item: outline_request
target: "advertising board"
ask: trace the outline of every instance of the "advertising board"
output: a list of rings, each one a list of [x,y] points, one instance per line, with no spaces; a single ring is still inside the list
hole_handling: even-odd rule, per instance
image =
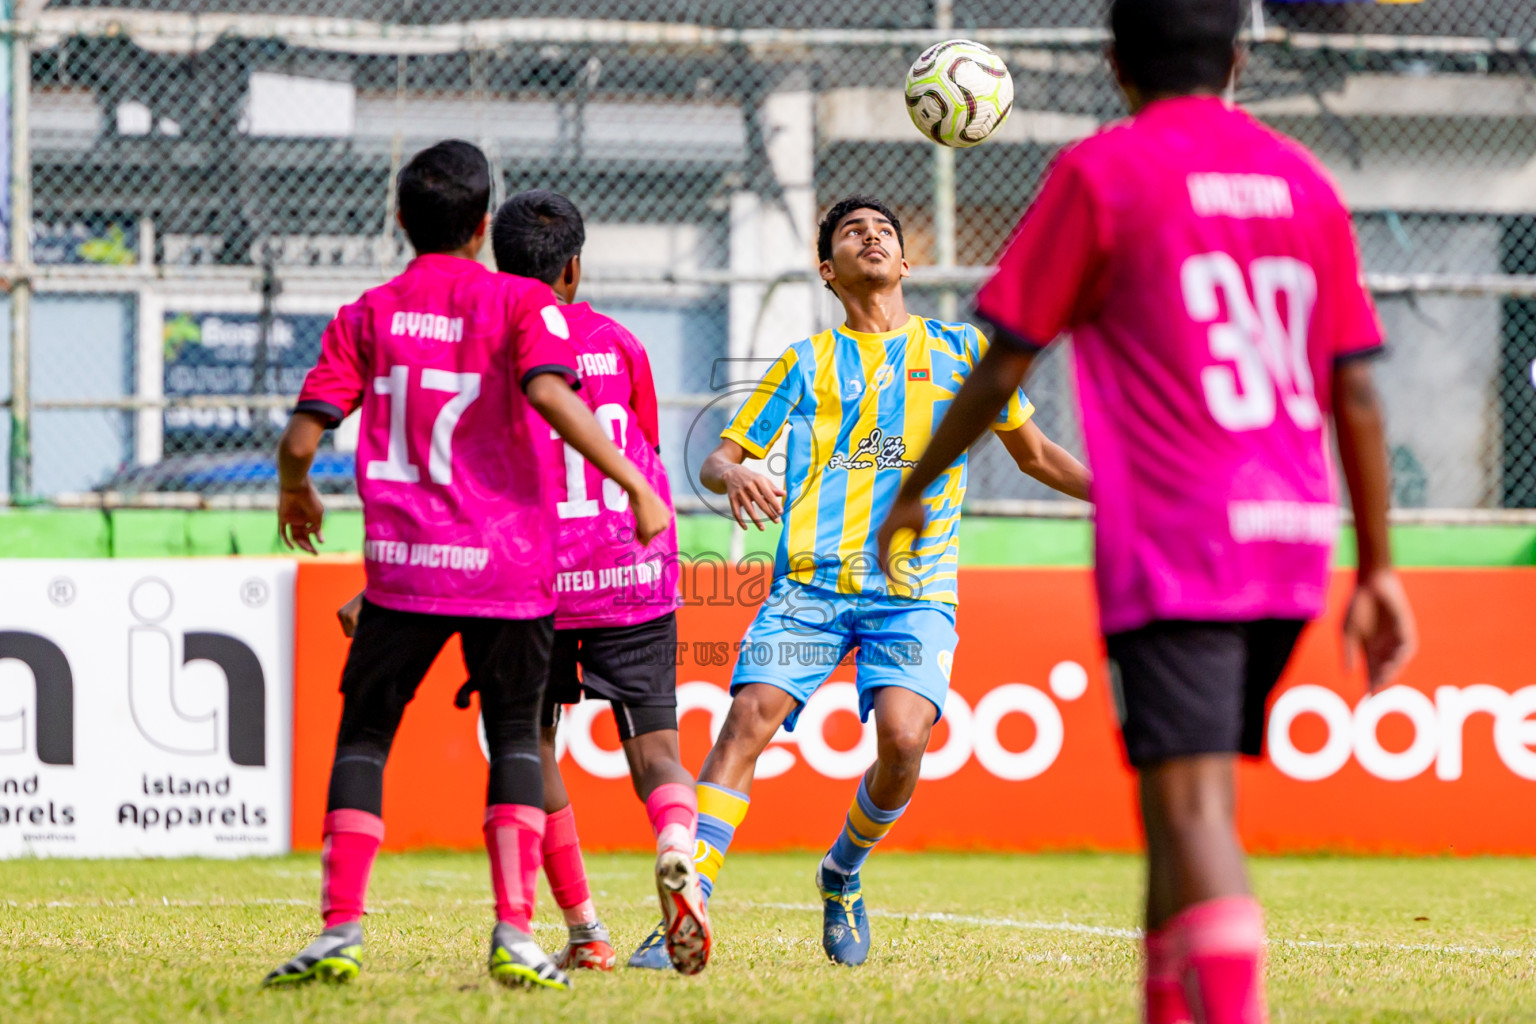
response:
[[[5,587],[0,588],[0,856],[236,856],[285,852],[289,838],[294,562],[274,559],[125,560],[18,560],[4,562]]]
[[[1309,628],[1272,704],[1266,760],[1241,766],[1240,825],[1249,848],[1261,851],[1341,850],[1416,853],[1536,853],[1536,818],[1510,811],[1536,797],[1536,650],[1529,641],[1530,610],[1536,607],[1536,570],[1422,570],[1403,573],[1420,620],[1423,649],[1399,685],[1367,697],[1363,677],[1343,671],[1337,626],[1351,577],[1335,576],[1329,615]],[[931,740],[917,797],[884,846],[909,849],[1135,849],[1139,842],[1131,773],[1123,762],[1095,619],[1091,574],[1081,569],[963,569],[950,700]],[[752,809],[732,849],[816,848],[835,837],[858,777],[874,758],[874,726],[857,721],[852,664],[838,666],[804,711],[793,734],[781,731],[759,760]],[[465,677],[457,648],[449,645],[407,713],[385,779],[387,846],[478,848],[486,771],[474,712],[454,709],[451,698]],[[360,565],[303,564],[298,589],[294,845],[316,848],[340,700],[337,686],[346,649],[333,613],[362,584]],[[699,565],[685,572],[677,657],[684,764],[697,770],[730,704],[726,690],[740,639],[765,590],[759,571]],[[607,705],[585,702],[567,711],[561,733],[561,766],[588,848],[645,848],[650,842],[645,813],[633,793]],[[792,647],[749,654],[771,660],[803,656]]]

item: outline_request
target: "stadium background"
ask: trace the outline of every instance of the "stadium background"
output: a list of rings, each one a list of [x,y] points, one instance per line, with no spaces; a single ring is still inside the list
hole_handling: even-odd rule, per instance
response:
[[[1104,64],[1101,0],[899,0],[881,5],[585,0],[521,3],[516,20],[488,1],[74,0],[7,5],[4,82],[6,321],[0,392],[7,395],[0,557],[101,558],[278,554],[270,451],[329,314],[408,258],[390,209],[390,179],[413,150],[449,134],[482,144],[497,167],[497,198],[536,184],[568,192],[588,216],[585,297],[626,322],[648,343],[663,400],[664,453],[679,499],[684,550],[733,560],[771,548],[772,535],[740,536],[691,485],[697,464],[744,388],[788,342],[835,323],[835,305],[809,271],[817,212],[852,189],[883,195],[903,214],[919,312],[968,317],[968,298],[1055,149],[1123,112]],[[1519,630],[1536,551],[1536,13],[1527,0],[1429,0],[1414,4],[1272,2],[1255,6],[1253,54],[1240,96],[1262,118],[1314,147],[1338,177],[1351,206],[1392,346],[1378,372],[1390,419],[1397,553],[1424,571],[1422,594],[1443,594],[1425,640],[1442,645],[1408,683],[1427,700],[1445,686],[1525,691],[1531,656]],[[1082,581],[1091,555],[1086,506],[1052,499],[989,444],[974,460],[962,558],[973,573],[1009,567],[1016,585],[1051,593],[1051,571]],[[992,44],[1015,72],[1016,108],[1000,136],[974,151],[936,151],[909,126],[898,89],[905,67],[926,44],[953,34]],[[1495,759],[1495,728],[1479,718],[1461,784],[1436,789],[1444,738],[1411,784],[1366,779],[1356,763],[1338,781],[1406,813],[1433,804],[1416,839],[1388,834],[1369,849],[1442,849],[1457,821],[1476,816],[1514,827],[1488,809],[1524,795],[1531,777]],[[362,539],[345,428],[318,466],[330,509],[326,551],[354,560]],[[1030,385],[1044,429],[1078,451],[1065,345],[1048,354]],[[1116,790],[1114,835],[1059,835],[1043,845],[1130,844],[1129,806]],[[1070,610],[1075,663],[1092,667],[1091,605],[1081,596]],[[1536,850],[1536,831],[1501,831],[1473,850]],[[299,695],[331,693],[334,674],[299,665]],[[299,632],[331,627],[328,609],[308,607],[300,571]],[[1099,754],[1113,753],[1102,690],[1092,688]],[[636,815],[624,781],[593,778],[592,787]],[[1321,667],[1323,683],[1356,704],[1359,684]],[[1503,567],[1493,585],[1431,568]],[[319,767],[297,767],[294,792],[315,796]],[[833,820],[847,783],[813,790]],[[1349,846],[1348,819],[1309,846]],[[989,687],[1016,682],[1001,661],[980,672]],[[1514,715],[1500,742],[1514,750],[1526,720]],[[7,629],[28,616],[24,593],[8,605]],[[1028,728],[1010,739],[1016,750],[1039,739]],[[295,803],[295,834],[315,816]],[[812,776],[776,780],[802,794]]]
[[[15,132],[8,217],[11,278],[19,287],[0,388],[10,399],[6,492],[14,504],[230,507],[271,503],[267,451],[331,311],[402,266],[407,250],[391,218],[389,180],[404,156],[445,134],[471,138],[493,155],[498,196],[539,184],[569,192],[589,219],[587,297],[629,322],[650,346],[666,408],[666,460],[688,498],[688,434],[710,435],[732,403],[721,396],[797,338],[834,323],[834,302],[809,280],[815,218],[827,204],[855,188],[886,197],[904,216],[920,311],[968,313],[966,302],[1055,149],[1123,111],[1104,64],[1101,0],[907,0],[871,5],[593,0],[519,4],[516,20],[480,0],[125,0],[18,2],[7,111]],[[1536,507],[1536,283],[1536,10],[1523,0],[1431,0],[1415,4],[1266,3],[1241,96],[1261,118],[1313,146],[1344,185],[1394,349],[1380,372],[1389,407],[1397,508],[1488,511]],[[1015,74],[1016,109],[1000,137],[973,151],[936,153],[908,124],[898,90],[905,67],[925,43],[952,33],[996,45]],[[977,460],[970,492],[978,511],[1043,511],[988,503],[1047,498],[995,449]],[[1035,382],[1044,428],[1076,447],[1070,393],[1056,353]],[[339,489],[350,465],[344,458],[327,469]]]

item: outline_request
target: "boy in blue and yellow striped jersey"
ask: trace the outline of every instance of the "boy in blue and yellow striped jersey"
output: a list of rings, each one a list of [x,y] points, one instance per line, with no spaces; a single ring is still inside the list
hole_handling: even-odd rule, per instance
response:
[[[841,831],[817,873],[824,906],[824,947],[832,961],[856,966],[868,956],[869,934],[858,874],[872,848],[894,825],[913,794],[931,729],[943,709],[956,641],[958,526],[967,479],[964,456],[924,493],[929,518],[897,585],[879,570],[873,539],[901,483],[966,377],[989,346],[974,326],[908,315],[901,283],[909,274],[898,217],[878,200],[855,195],[834,205],[819,226],[820,275],[845,307],[846,324],[793,344],[764,376],[702,466],[699,478],[710,490],[728,495],[737,523],[784,520],[770,595],[745,636],[741,651],[772,650],[774,665],[743,655],[732,674],[733,706],[699,777],[698,867],[706,895],[711,891],[733,834],[746,814],[755,761],[781,724],[791,731],[805,703],[845,655],[855,650],[860,717],[875,716],[879,757],[862,779]],[[1022,471],[1067,494],[1086,498],[1088,471],[1031,423],[1033,408],[1020,390],[992,425]],[[765,456],[787,425],[787,493],[742,462]],[[631,960],[631,966],[650,966],[649,940]]]

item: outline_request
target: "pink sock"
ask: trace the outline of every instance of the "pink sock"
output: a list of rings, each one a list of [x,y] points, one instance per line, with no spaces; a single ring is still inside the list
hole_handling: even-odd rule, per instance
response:
[[[543,865],[555,900],[565,914],[568,924],[575,925],[595,920],[596,915],[592,903],[572,807],[568,806],[548,814],[542,842]]]
[[[646,809],[660,847],[677,847],[692,855],[697,825],[698,807],[695,787],[671,782],[657,787],[646,800]]]
[[[486,807],[483,831],[489,858],[498,921],[509,923],[530,935],[537,874],[540,866],[540,851],[547,817],[541,809],[518,804],[493,804]]]
[[[340,809],[326,814],[323,824],[322,875],[322,897],[321,910],[326,928],[360,920],[365,911],[365,896],[371,869],[384,835],[384,824],[381,818],[368,812],[352,809]]]
[[[1144,987],[1144,1024],[1191,1024],[1192,1018],[1181,986],[1181,971],[1174,935],[1169,927],[1157,930],[1149,930],[1144,939],[1146,957]]]
[[[1211,899],[1188,907],[1170,922],[1168,930],[1174,934],[1182,955],[1185,996],[1198,1024],[1268,1024],[1264,984],[1264,927],[1262,911],[1257,901],[1249,895]]]

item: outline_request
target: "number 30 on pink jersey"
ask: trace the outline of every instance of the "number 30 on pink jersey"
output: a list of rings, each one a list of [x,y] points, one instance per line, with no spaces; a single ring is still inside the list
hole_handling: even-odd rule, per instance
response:
[[[1189,257],[1182,265],[1180,277],[1186,309],[1194,323],[1209,324],[1208,340],[1211,356],[1231,365],[1215,365],[1204,368],[1199,375],[1209,410],[1218,424],[1232,432],[1267,428],[1275,421],[1278,399],[1297,428],[1308,430],[1319,428],[1322,420],[1308,358],[1308,327],[1317,296],[1317,277],[1309,265],[1289,255],[1253,259],[1246,274],[1231,255],[1217,251]],[[1227,319],[1219,322],[1221,298],[1225,299]]]

